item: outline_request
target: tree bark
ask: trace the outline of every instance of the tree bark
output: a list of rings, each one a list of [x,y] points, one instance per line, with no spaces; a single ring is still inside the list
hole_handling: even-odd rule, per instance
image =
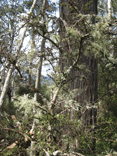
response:
[[[77,88],[78,89],[80,93],[75,98],[75,100],[79,103],[82,108],[86,110],[84,114],[83,112],[82,118],[84,123],[87,127],[91,125],[96,126],[97,110],[95,106],[93,105],[97,98],[97,62],[92,53],[90,57],[85,56],[84,52],[83,51],[84,47],[83,46],[83,41],[79,44],[80,43],[76,43],[75,44],[71,46],[69,43],[65,42],[64,45],[62,42],[61,46],[63,47],[63,51],[67,52],[68,55],[73,52],[77,48],[78,48],[80,52],[80,46],[81,46],[81,50],[82,49],[80,54],[78,64],[82,64],[86,66],[90,71],[91,72],[87,72],[84,70],[77,70],[74,68],[72,69],[71,74],[71,81],[69,84],[69,88],[72,90]],[[89,0],[82,0],[72,1],[72,2],[69,0],[60,0],[60,17],[61,17],[63,21],[62,23],[66,23],[69,26],[74,24],[73,13],[80,14],[78,13],[87,14],[97,14],[97,0],[93,0],[91,4],[90,2],[88,5]],[[65,54],[60,53],[60,61],[61,71],[64,71],[65,67],[70,65],[69,64],[73,61],[71,60],[67,60],[63,59],[63,55]],[[60,32],[61,40],[66,37],[65,24],[63,24],[65,25],[60,27]],[[95,140],[94,138],[91,149],[94,153],[95,151]],[[79,77],[82,76],[85,78],[81,80],[80,81]],[[73,109],[71,112],[71,116],[73,117]],[[65,4],[66,5],[61,5],[61,4]],[[80,45],[79,48],[78,45],[78,44]],[[86,6],[87,8],[84,7]]]
[[[41,56],[40,56],[38,64],[36,77],[35,88],[39,90],[40,84],[41,72],[42,68],[43,56],[45,46],[45,42],[47,40],[44,38],[42,39],[41,48],[41,53],[40,51]],[[34,95],[34,99],[33,110],[33,114],[34,116],[36,112],[35,103],[38,99],[38,93],[37,91]],[[30,156],[35,156],[35,152],[34,148],[35,144],[35,141],[31,141],[31,145],[30,149],[31,147]],[[45,22],[45,0],[43,0],[43,22]],[[33,122],[31,130],[34,134],[35,124],[35,120],[33,117]],[[33,43],[35,48],[36,48],[35,45],[34,40]]]
[[[108,15],[110,18],[111,14],[111,0],[108,0]]]
[[[39,90],[40,83],[41,73],[42,68],[43,56],[45,45],[45,38],[43,38],[42,40],[41,49],[41,53],[40,51],[41,55],[42,56],[40,56],[38,64],[36,77],[35,88]],[[38,93],[36,92],[34,96],[34,101],[37,101]]]
[[[45,46],[45,40],[43,37],[41,47],[41,54],[38,64],[36,77],[35,88],[39,90],[41,89],[39,88],[40,86],[41,70],[42,70],[43,54]],[[34,95],[34,101],[33,110],[33,114],[34,116],[36,112],[35,103],[36,102],[38,101],[38,94],[40,93],[36,92]],[[34,145],[35,147],[35,141],[31,141],[31,149],[30,156],[34,156],[35,154]],[[33,124],[32,125],[31,132],[33,132],[34,134],[35,124],[35,119],[33,119]]]
[[[14,67],[12,63],[8,71],[6,79],[4,85],[1,95],[0,100],[0,108],[1,108],[4,102],[5,97],[9,86],[10,80],[10,78],[12,74]]]
[[[5,69],[6,63],[4,63],[2,67],[2,70],[0,71],[1,73],[1,90],[2,92],[3,88],[5,80]]]

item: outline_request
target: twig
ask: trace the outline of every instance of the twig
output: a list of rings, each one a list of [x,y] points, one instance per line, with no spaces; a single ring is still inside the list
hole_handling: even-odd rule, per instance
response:
[[[63,51],[53,40],[46,36],[40,33],[39,31],[35,30],[38,34],[48,40],[59,49],[60,52],[63,53]]]
[[[9,128],[4,128],[0,123],[0,127],[1,125],[2,129],[12,131],[16,133],[18,133],[22,135],[23,137],[27,137],[29,140],[33,140],[28,136],[19,131],[17,131],[13,129]]]
[[[117,90],[117,88],[113,88],[115,89],[111,89],[107,92],[105,93],[95,101],[91,104],[93,105],[105,96],[110,93],[111,90],[112,91]]]
[[[39,108],[47,113],[47,110],[40,106],[39,103],[35,103],[35,106]]]

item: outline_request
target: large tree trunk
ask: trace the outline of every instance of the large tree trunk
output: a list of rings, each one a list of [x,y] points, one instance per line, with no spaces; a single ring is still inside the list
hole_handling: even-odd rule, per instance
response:
[[[93,125],[94,128],[96,125],[97,109],[95,108],[94,103],[96,101],[97,97],[97,62],[92,53],[90,57],[85,56],[83,49],[86,47],[83,47],[83,41],[79,44],[79,43],[75,43],[75,44],[71,46],[68,41],[61,44],[61,45],[66,53],[67,51],[68,57],[76,48],[80,48],[79,49],[81,48],[77,46],[80,45],[82,50],[81,49],[81,54],[80,54],[78,63],[79,65],[82,64],[86,66],[90,71],[91,72],[86,72],[86,70],[77,70],[74,68],[72,69],[71,74],[71,80],[69,84],[69,87],[72,91],[73,89],[77,89],[79,90],[79,94],[75,97],[75,99],[80,105],[83,111],[80,113],[83,115],[81,115],[85,126],[90,127],[88,126]],[[77,13],[90,14],[97,14],[97,0],[93,0],[92,2],[88,0],[78,0],[74,1],[68,0],[60,0],[60,17],[62,18],[62,22],[64,23],[64,26],[60,26],[60,30],[61,40],[66,37],[65,30],[65,21],[68,26],[75,24],[73,19],[72,18],[73,13],[79,14]],[[72,63],[72,60],[68,59],[69,60],[66,60],[62,58],[64,54],[61,54],[60,52],[60,61],[61,71],[64,71],[64,68]],[[92,142],[92,151],[95,152],[95,139],[93,139]],[[74,114],[73,109],[71,112],[71,118],[73,118]],[[81,80],[80,80],[79,76],[83,76],[85,78]],[[90,2],[87,6],[86,4],[89,2]],[[61,5],[62,4],[67,4],[65,5]],[[92,18],[93,22],[95,21]],[[84,112],[83,114],[81,113]]]

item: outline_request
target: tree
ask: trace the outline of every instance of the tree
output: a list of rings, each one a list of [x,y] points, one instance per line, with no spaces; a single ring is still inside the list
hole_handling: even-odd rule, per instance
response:
[[[108,15],[111,16],[111,0],[108,0]]]
[[[45,38],[42,39],[41,48],[40,57],[38,62],[37,71],[35,84],[35,88],[38,90],[40,90],[41,83],[40,85],[41,74],[43,59],[45,44],[45,40],[46,42]],[[45,8],[46,2],[47,1],[43,0],[42,13],[43,18],[42,19],[42,23],[44,26],[46,18],[45,17]],[[36,102],[38,101],[38,94],[37,91],[34,95],[34,100],[33,111],[34,116],[36,112],[35,103]],[[30,156],[31,156],[35,155],[34,146],[35,146],[35,142],[33,141],[31,141],[31,151]],[[32,127],[30,131],[33,135],[34,132],[35,126],[35,119],[33,119],[33,122]],[[36,50],[36,48],[35,44],[36,45],[34,41],[34,35],[32,39],[33,45],[35,48]]]
[[[15,7],[12,0],[9,6],[7,0],[6,1],[2,2],[4,1],[1,2],[3,5],[0,12],[1,24],[1,37],[2,37],[1,41],[0,45],[1,43],[1,62],[3,65],[3,69],[4,69],[3,71],[4,73],[6,69],[7,71],[6,67],[9,68],[12,61],[12,64],[14,60],[13,59],[13,44],[16,36],[15,33],[16,29],[15,28],[18,22],[15,18],[18,14],[19,13],[22,11],[22,7],[20,9],[18,8],[16,12],[15,9]],[[7,90],[6,88],[6,93],[4,94],[7,94],[9,99],[9,103],[11,99],[11,94],[10,89],[11,91],[10,85]],[[4,85],[5,80],[5,76],[7,75],[3,74],[2,75],[2,80],[3,84],[1,85]],[[21,5],[18,4],[18,2],[17,0],[16,5],[17,7],[21,6]]]
[[[14,55],[16,55],[13,62],[11,62],[9,70],[7,75],[3,89],[1,94],[0,101],[0,108],[1,108],[4,102],[4,97],[5,99],[6,94],[9,84],[11,75],[14,69],[14,67],[16,64],[17,58],[20,52],[24,38],[27,26],[26,25],[22,34],[22,36],[19,43],[18,47],[16,51],[16,54]],[[30,15],[32,12],[36,3],[36,2],[35,0],[31,8],[28,16],[30,16]]]
[[[87,126],[93,125],[94,129],[95,129],[97,112],[95,105],[95,101],[97,100],[97,62],[93,54],[91,54],[91,52],[89,57],[86,50],[85,50],[89,43],[90,38],[89,40],[90,29],[89,29],[83,25],[86,22],[81,22],[79,21],[83,18],[81,15],[81,19],[77,15],[81,13],[86,14],[90,13],[91,14],[97,14],[97,1],[94,0],[93,2],[81,1],[83,2],[75,1],[62,1],[60,2],[61,6],[61,18],[66,21],[66,26],[64,25],[65,28],[61,28],[61,39],[66,39],[66,41],[64,45],[62,45],[64,50],[65,51],[67,51],[67,55],[69,56],[67,65],[66,66],[66,61],[64,61],[63,55],[65,55],[65,52],[61,54],[61,58],[63,63],[59,63],[61,64],[62,71],[66,69],[64,68],[69,65],[72,64],[71,56],[73,57],[74,53],[76,53],[74,56],[79,55],[78,61],[75,67],[71,72],[71,80],[69,84],[70,89],[78,89],[79,95],[75,97],[76,101],[80,104],[81,110],[82,108],[81,115],[85,122],[83,123]],[[71,36],[73,32],[72,28],[76,30],[76,34],[78,31],[80,39],[75,39],[74,34],[72,38]],[[92,144],[92,152],[95,152],[95,138]],[[94,18],[92,15],[92,21],[94,24]],[[67,32],[63,34],[63,30]],[[83,77],[80,81],[79,77]],[[71,116],[73,116],[73,112],[71,112]],[[83,115],[82,116],[82,111],[84,111]],[[76,6],[75,8],[73,7]],[[93,43],[93,38],[92,41]]]

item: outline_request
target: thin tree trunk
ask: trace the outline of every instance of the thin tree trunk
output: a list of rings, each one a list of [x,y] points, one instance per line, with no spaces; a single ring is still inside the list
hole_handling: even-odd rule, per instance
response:
[[[39,90],[41,89],[39,88],[40,86],[41,70],[42,70],[43,54],[45,46],[45,38],[42,39],[41,50],[41,54],[38,64],[36,77],[35,88]],[[34,116],[36,112],[35,103],[38,99],[38,95],[37,91],[34,95],[34,101],[33,110],[33,114]],[[31,141],[31,149],[30,156],[34,156],[35,154],[35,150],[34,149],[35,145],[35,141]],[[31,130],[34,134],[35,124],[35,119],[33,119],[33,122]]]
[[[37,88],[39,91],[40,82],[41,74],[42,64],[43,58],[43,54],[45,46],[45,38],[42,39],[41,50],[41,54],[38,65],[36,77],[35,88]],[[31,148],[30,152],[30,156],[35,156],[35,148],[34,150],[35,145],[35,141],[31,141],[31,147],[29,148]],[[33,114],[34,116],[36,112],[35,103],[36,102],[38,97],[38,93],[36,92],[34,95],[34,99],[33,110]],[[43,0],[43,23],[45,20],[45,0]],[[34,134],[35,124],[35,120],[33,117],[33,122],[31,130]],[[33,42],[34,46],[35,46],[34,40]]]
[[[11,94],[11,88],[9,87],[7,91],[8,100],[8,104],[10,104],[12,95]]]
[[[42,40],[41,46],[41,50],[40,54],[41,54],[38,64],[36,77],[35,88],[39,90],[40,88],[39,89],[40,85],[41,72],[42,68],[43,56],[45,45],[45,41],[46,41],[44,37]],[[31,141],[31,147],[30,156],[35,156],[35,148],[34,150],[35,145],[35,141]],[[34,116],[36,112],[35,103],[38,99],[38,95],[37,91],[34,95],[34,99],[33,110],[33,114]],[[45,21],[45,0],[43,0],[43,24]],[[33,117],[33,122],[31,131],[34,132],[35,126],[35,120]],[[33,42],[35,48],[35,44],[33,40]]]
[[[32,66],[32,61],[30,61],[29,65],[28,78],[28,84],[30,87],[31,83],[31,78]]]
[[[6,79],[4,85],[1,95],[0,100],[0,108],[1,108],[4,102],[5,97],[9,86],[11,74],[12,74],[14,67],[12,63],[8,71]]]
[[[5,97],[6,96],[7,90],[9,86],[10,79],[14,68],[14,66],[16,63],[20,50],[21,49],[25,34],[27,27],[27,25],[26,25],[23,32],[20,42],[18,48],[16,52],[16,59],[14,64],[11,64],[11,65],[8,72],[5,82],[2,93],[1,92],[0,103],[0,110],[2,106],[3,105]],[[32,6],[30,10],[29,15],[31,14],[33,10],[37,0],[34,0]]]
[[[1,90],[2,92],[3,88],[5,80],[5,68],[6,64],[4,62],[1,73],[3,74],[1,74],[2,82],[1,86]]]
[[[0,108],[1,108],[4,102],[5,97],[7,92],[7,90],[9,86],[10,80],[14,67],[15,63],[16,64],[16,60],[14,64],[11,64],[9,69],[8,72],[4,85],[1,95],[0,100]],[[16,59],[17,59],[19,53],[23,42],[26,30],[26,28],[25,28],[21,38],[21,40],[18,47],[16,55]]]
[[[111,14],[111,0],[108,0],[108,15],[110,18]]]
[[[41,74],[42,66],[43,58],[43,54],[45,46],[45,38],[42,39],[41,50],[41,54],[38,64],[37,72],[36,76],[35,89],[36,87],[39,91],[40,82]],[[34,96],[34,101],[37,101],[38,93],[36,92]]]

